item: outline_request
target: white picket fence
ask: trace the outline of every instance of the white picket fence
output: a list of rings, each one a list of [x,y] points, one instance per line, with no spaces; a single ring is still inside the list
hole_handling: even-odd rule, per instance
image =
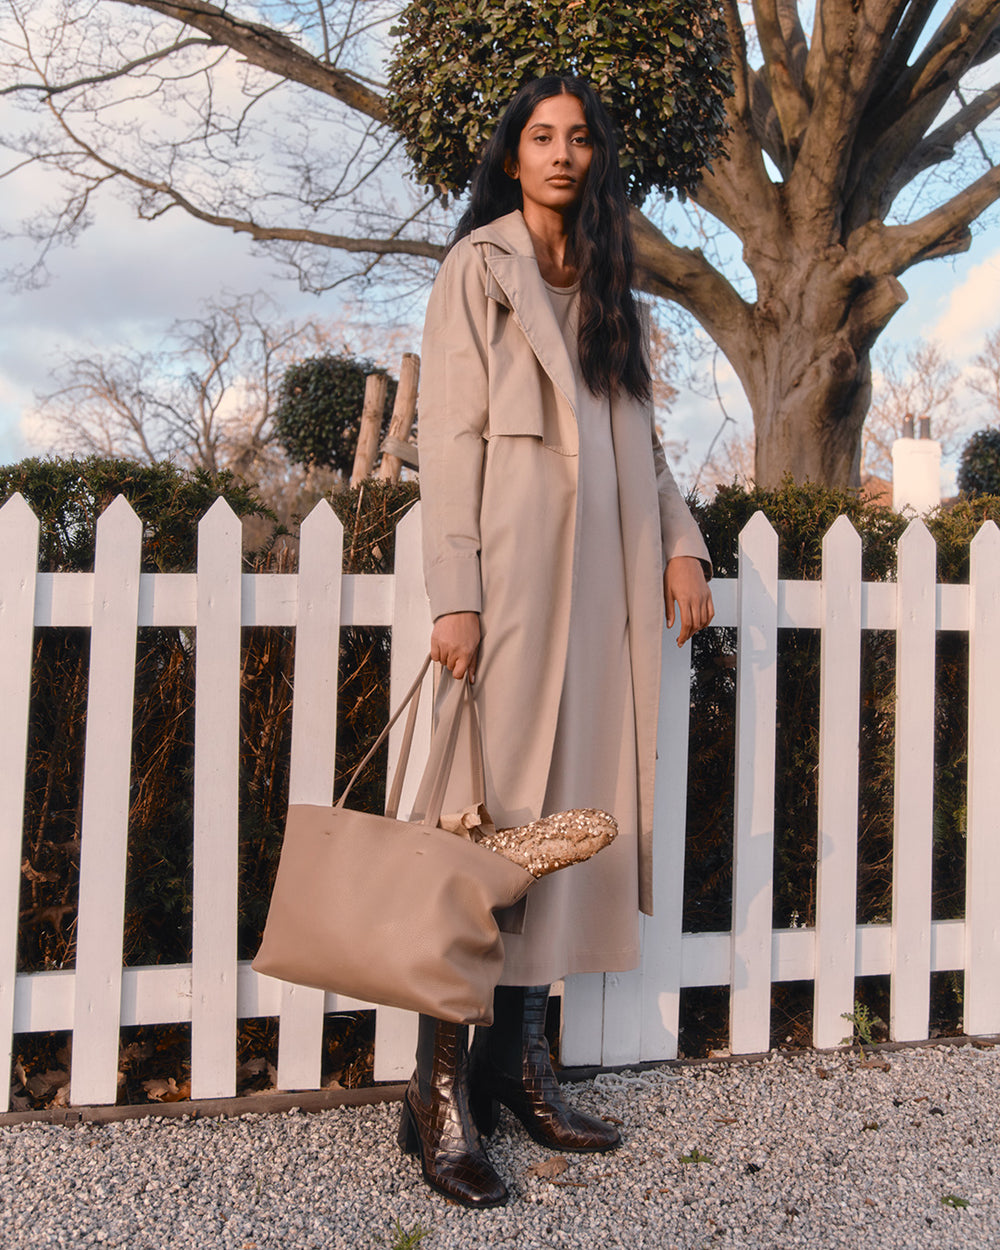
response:
[[[141,523],[122,498],[99,519],[95,573],[37,574],[38,523],[19,495],[0,510],[0,749],[7,764],[0,799],[0,1038],[9,1065],[13,1033],[71,1029],[73,1104],[107,1104],[115,1101],[120,1026],[191,1021],[193,1098],[235,1095],[237,1018],[280,1016],[278,1085],[292,1091],[319,1087],[323,1013],[367,1005],[260,977],[237,958],[237,801],[241,626],[282,626],[296,629],[293,703],[290,800],[329,803],[333,782],[339,625],[392,627],[391,699],[395,704],[425,654],[430,623],[419,559],[419,509],[412,510],[397,530],[396,575],[341,576],[342,528],[329,506],[321,502],[303,524],[298,574],[242,574],[239,520],[220,499],[199,525],[197,574],[140,574]],[[848,1028],[841,1014],[853,1010],[855,976],[891,974],[891,1036],[898,1041],[927,1038],[931,971],[964,970],[965,1031],[972,1034],[1000,1033],[1000,529],[988,522],[972,543],[970,585],[936,585],[934,540],[920,521],[913,521],[900,542],[897,583],[862,583],[860,538],[842,517],[824,539],[821,582],[778,580],[776,535],[760,513],[741,534],[739,578],[713,582],[717,625],[738,627],[733,920],[731,932],[686,934],[681,929],[691,650],[664,636],[656,814],[655,916],[643,921],[641,967],[632,973],[568,977],[563,987],[563,1062],[615,1065],[676,1056],[680,988],[730,985],[730,1048],[736,1054],[767,1050],[772,982],[814,980],[814,1045],[837,1046]],[[122,968],[133,683],[137,631],[145,627],[196,627],[193,946],[192,964]],[[72,626],[91,629],[76,967],[16,975],[18,904],[33,628]],[[822,630],[816,927],[772,929],[776,635],[784,627]],[[892,924],[856,925],[860,646],[862,629],[896,630],[898,683]],[[934,652],[936,630],[968,631],[970,652],[967,886],[965,920],[931,921]],[[403,1078],[412,1064],[416,1017],[383,1007],[377,1011],[375,1074],[380,1081]],[[418,763],[428,744],[430,699],[426,699],[413,754]]]

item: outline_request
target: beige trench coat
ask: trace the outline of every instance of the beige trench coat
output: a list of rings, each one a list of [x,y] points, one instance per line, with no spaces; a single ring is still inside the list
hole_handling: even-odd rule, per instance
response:
[[[515,212],[467,235],[446,256],[430,297],[424,330],[419,415],[419,443],[425,576],[433,617],[462,610],[481,613],[482,637],[476,683],[487,769],[487,805],[498,826],[523,824],[541,816],[563,685],[574,583],[577,470],[576,382],[521,212]],[[653,793],[661,646],[664,618],[662,571],[670,557],[689,554],[709,563],[708,551],[668,468],[649,408],[620,393],[611,402],[612,433],[617,469],[638,753],[639,899],[643,912],[652,913],[651,877]]]

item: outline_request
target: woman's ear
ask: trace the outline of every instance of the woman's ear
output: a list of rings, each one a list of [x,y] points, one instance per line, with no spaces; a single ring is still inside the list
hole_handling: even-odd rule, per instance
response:
[[[513,180],[518,180],[519,174],[518,164],[508,155],[504,160],[504,172]]]

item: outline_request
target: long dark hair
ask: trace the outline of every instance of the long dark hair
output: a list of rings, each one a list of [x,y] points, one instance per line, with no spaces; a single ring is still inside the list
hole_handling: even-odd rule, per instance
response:
[[[512,98],[485,148],[472,180],[470,204],[455,230],[455,242],[478,227],[523,207],[520,183],[505,172],[505,164],[516,163],[521,133],[539,102],[564,92],[581,101],[593,146],[591,163],[584,191],[570,226],[568,249],[580,275],[579,362],[584,381],[595,395],[610,395],[621,388],[642,402],[650,399],[651,385],[632,285],[634,254],[627,202],[612,121],[590,85],[579,77],[551,75],[526,82]]]

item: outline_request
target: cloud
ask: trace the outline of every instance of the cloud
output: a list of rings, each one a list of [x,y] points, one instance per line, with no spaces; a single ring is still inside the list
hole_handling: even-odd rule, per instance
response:
[[[997,292],[1000,288],[1000,250],[996,250],[980,263],[971,268],[964,280],[951,292],[945,311],[932,326],[929,337],[940,340],[949,354],[958,357],[966,357],[979,350],[986,333],[995,327],[1000,319],[997,297]]]

